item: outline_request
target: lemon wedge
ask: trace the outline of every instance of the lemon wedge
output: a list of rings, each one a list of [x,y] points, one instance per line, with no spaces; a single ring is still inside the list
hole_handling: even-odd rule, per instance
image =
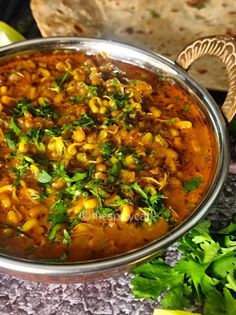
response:
[[[0,21],[0,46],[4,46],[12,43],[24,40],[26,39],[18,32],[13,28],[4,22]]]
[[[186,311],[179,310],[175,310],[161,309],[154,309],[153,315],[202,315],[199,313],[194,313]]]

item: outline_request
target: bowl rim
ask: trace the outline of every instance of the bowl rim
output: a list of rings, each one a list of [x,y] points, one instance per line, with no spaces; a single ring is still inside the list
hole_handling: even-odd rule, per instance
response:
[[[202,103],[207,106],[208,111],[216,135],[219,148],[219,158],[217,164],[213,181],[206,195],[203,200],[194,212],[183,222],[167,234],[160,238],[144,246],[126,253],[103,259],[86,261],[71,263],[44,263],[37,261],[33,261],[9,256],[4,254],[0,254],[0,264],[2,269],[9,270],[20,273],[28,273],[38,275],[59,276],[71,276],[83,274],[88,274],[106,271],[127,266],[133,267],[137,264],[157,256],[159,252],[174,242],[186,233],[198,223],[206,214],[215,200],[222,187],[228,173],[229,161],[229,142],[226,127],[226,123],[220,110],[213,99],[205,88],[201,87],[195,80],[188,75],[186,71],[169,59],[157,53],[142,49],[116,41],[107,40],[88,37],[64,37],[53,37],[28,40],[16,43],[0,48],[0,59],[16,54],[34,51],[62,49],[88,49],[93,46],[99,47],[103,47],[105,52],[109,47],[115,50],[124,50],[139,56],[145,56],[164,65],[180,78],[180,81],[184,83]]]

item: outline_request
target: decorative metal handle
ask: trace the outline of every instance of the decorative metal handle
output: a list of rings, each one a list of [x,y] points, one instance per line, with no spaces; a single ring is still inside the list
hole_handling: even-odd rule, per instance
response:
[[[191,44],[186,47],[178,56],[176,60],[177,63],[187,71],[189,67],[195,60],[205,55],[209,55],[214,56],[219,58],[225,66],[228,74],[229,84],[228,93],[222,108],[223,113],[229,123],[232,120],[236,112],[236,38],[228,36],[208,36],[195,41]]]

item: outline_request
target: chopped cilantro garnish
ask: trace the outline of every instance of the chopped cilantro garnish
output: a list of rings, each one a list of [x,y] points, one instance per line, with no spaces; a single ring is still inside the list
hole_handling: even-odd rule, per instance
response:
[[[83,114],[81,115],[79,120],[78,121],[74,121],[73,125],[76,126],[93,126],[95,124],[93,120],[90,116],[85,113],[86,114]]]
[[[86,96],[82,95],[81,96],[77,95],[73,96],[71,96],[70,99],[73,103],[77,104],[81,104],[86,98]]]
[[[115,213],[115,210],[113,208],[107,207],[97,207],[95,210],[96,214],[104,218],[104,219],[108,219],[113,217]]]
[[[15,120],[16,119],[12,117],[10,122],[9,127],[18,137],[21,132],[21,129],[17,124]]]
[[[131,203],[128,199],[120,199],[115,201],[110,205],[116,207],[117,207]]]
[[[34,163],[34,160],[28,156],[23,156],[21,162],[22,163],[18,165],[12,169],[12,172],[16,174],[16,178],[15,185],[18,186],[21,179],[25,174],[31,164]]]
[[[53,241],[56,235],[58,230],[59,230],[60,226],[60,224],[55,224],[57,225],[54,225],[50,232],[48,236],[48,239],[51,241]]]
[[[9,133],[4,133],[4,137],[6,141],[8,146],[11,150],[15,150],[16,149],[16,145],[12,135]]]
[[[145,206],[143,209],[146,215],[146,220],[148,224],[152,224],[156,222],[159,218],[163,217],[168,221],[170,217],[170,209],[165,206],[162,200],[166,198],[163,194],[158,193],[149,196],[147,192],[141,188],[141,186],[136,182],[130,186],[129,189],[133,189],[135,192],[139,194],[142,201],[144,202]]]
[[[97,96],[98,94],[98,88],[97,86],[87,85],[88,92],[87,93],[87,97]]]
[[[72,183],[74,181],[80,181],[86,178],[87,177],[87,173],[85,172],[76,172],[71,179]]]
[[[80,119],[75,121],[71,123],[65,123],[61,128],[61,130],[72,129],[77,126],[85,126],[90,127],[95,125],[95,123],[93,119],[88,115],[85,113],[80,116]]]
[[[50,118],[57,119],[59,118],[59,113],[55,111],[51,104],[45,101],[40,107],[31,107],[33,108],[29,110],[32,115],[42,117],[46,118]]]
[[[84,85],[87,89],[87,93],[83,95],[75,95],[70,97],[70,100],[75,103],[78,104],[82,103],[83,102],[89,98],[93,96],[97,96],[98,94],[98,87],[96,86],[88,85],[84,84]]]
[[[55,225],[60,223],[64,223],[69,221],[69,217],[67,213],[66,214],[68,206],[66,202],[64,200],[60,200],[60,198],[53,206],[51,210],[51,213],[49,217],[49,221],[53,223]]]
[[[115,145],[112,143],[101,143],[99,147],[100,147],[100,150],[105,160],[109,160],[111,157],[115,148]]]
[[[22,116],[25,112],[29,111],[29,110],[32,106],[31,102],[29,100],[25,98],[26,99],[24,99],[17,101],[13,109],[15,115],[18,116]]]
[[[189,192],[194,190],[198,188],[200,185],[202,181],[202,178],[201,177],[198,177],[194,178],[190,179],[192,180],[186,181],[184,182],[183,187],[185,192]]]
[[[42,170],[38,175],[37,180],[41,183],[48,183],[52,181],[52,176],[49,174],[48,173],[46,170]]]
[[[64,83],[69,81],[71,76],[71,75],[69,71],[66,71],[65,73],[61,75],[57,78],[56,78],[55,82],[53,82],[51,89],[51,90],[56,92],[58,93],[62,90],[63,86]]]
[[[63,244],[67,245],[67,246],[71,244],[72,241],[69,233],[65,228],[63,231],[64,236],[63,243]]]
[[[39,105],[41,106],[36,106],[27,99],[24,99],[20,101],[17,101],[13,109],[13,110],[15,117],[19,117],[23,115],[25,112],[29,112],[30,113],[34,116],[37,116],[47,118],[58,119],[59,115],[59,113],[55,111],[51,104],[50,104],[46,101]]]
[[[30,128],[25,136],[25,139],[28,138],[29,142],[35,145],[40,152],[44,152],[45,151],[45,147],[42,141],[44,134],[44,130],[41,128],[32,128],[31,130]]]
[[[126,123],[126,119],[130,117],[130,115],[135,114],[135,109],[129,106],[126,106],[117,116],[113,118],[109,118],[105,120],[104,125],[110,126],[111,125],[115,124],[115,123],[120,121],[124,123],[125,121]]]

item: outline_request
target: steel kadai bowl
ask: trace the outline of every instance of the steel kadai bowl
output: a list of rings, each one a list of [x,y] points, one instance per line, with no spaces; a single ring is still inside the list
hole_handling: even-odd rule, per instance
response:
[[[90,279],[114,276],[158,255],[171,244],[187,232],[203,218],[213,203],[222,187],[228,171],[229,161],[229,146],[226,125],[233,118],[236,108],[236,41],[230,37],[216,36],[197,40],[184,49],[179,55],[175,63],[160,55],[116,42],[89,38],[63,37],[32,40],[22,42],[0,48],[0,64],[4,64],[9,57],[22,54],[22,53],[66,50],[83,52],[87,54],[92,55],[102,51],[115,60],[126,62],[165,76],[175,81],[178,86],[196,103],[207,118],[210,127],[213,131],[216,143],[215,162],[215,171],[207,192],[195,211],[182,223],[164,236],[140,248],[114,257],[74,263],[54,263],[34,261],[12,257],[5,254],[0,254],[0,265],[1,271],[23,278],[37,281],[56,282],[62,283],[83,281]],[[229,91],[221,111],[207,91],[191,78],[185,70],[189,67],[192,62],[206,54],[218,57],[226,66],[229,77]]]

